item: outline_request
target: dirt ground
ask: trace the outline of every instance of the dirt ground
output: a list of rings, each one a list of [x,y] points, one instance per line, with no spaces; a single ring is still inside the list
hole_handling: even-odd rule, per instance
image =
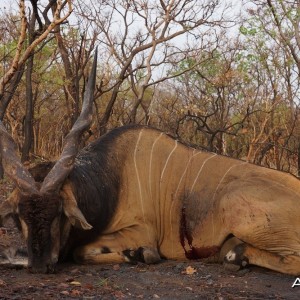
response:
[[[257,267],[253,267],[235,272],[227,270],[221,265],[215,264],[208,264],[198,261],[177,262],[173,261],[164,261],[155,265],[140,264],[136,265],[124,264],[118,265],[86,265],[66,264],[58,265],[58,273],[49,275],[31,274],[21,263],[21,257],[17,255],[12,264],[0,253],[0,299],[137,299],[216,299],[220,300],[231,299],[300,299],[300,286],[292,287],[296,277],[281,274]],[[11,242],[13,246],[20,247],[24,246],[21,236],[11,222],[8,222],[7,227],[1,231],[5,233],[0,236],[0,246],[5,240],[6,235],[13,239]]]
[[[119,265],[87,265],[65,264],[59,265],[57,273],[48,275],[30,274],[25,267],[19,264],[18,257],[10,264],[1,253],[7,242],[18,248],[25,246],[20,235],[12,222],[7,222],[4,228],[0,229],[0,299],[139,299],[219,299],[300,299],[300,285],[291,288],[296,278],[256,267],[234,272],[224,269],[223,265],[208,264],[198,261],[179,262],[171,261],[164,261],[155,265],[140,264],[136,265],[125,264]],[[5,189],[0,185],[0,202],[12,188],[6,184]]]
[[[235,273],[225,270],[221,265],[205,264],[198,262],[176,262],[166,261],[156,265],[131,265],[127,264],[117,265],[100,265],[94,266],[69,264],[60,266],[57,274],[44,275],[30,274],[26,269],[9,265],[0,265],[0,299],[171,299],[282,299],[300,299],[300,287],[291,287],[295,279],[294,277],[281,274],[258,268],[253,268]]]

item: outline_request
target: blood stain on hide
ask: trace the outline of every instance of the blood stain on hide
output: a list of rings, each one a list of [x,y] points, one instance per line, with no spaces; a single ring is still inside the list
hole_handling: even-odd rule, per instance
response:
[[[220,251],[220,247],[216,246],[211,246],[209,247],[202,247],[196,248],[198,247],[192,247],[191,250],[187,251],[186,252],[186,257],[189,259],[196,259],[207,258],[212,256],[216,254]]]
[[[189,246],[192,247],[193,238],[192,237],[187,227],[186,218],[186,213],[185,208],[183,205],[181,212],[180,229],[180,240],[181,244],[185,251],[185,239],[187,239]]]
[[[187,225],[186,216],[186,209],[184,205],[181,210],[180,231],[180,242],[185,252],[185,254],[186,258],[191,260],[196,259],[206,258],[210,257],[214,255],[220,251],[220,247],[216,246],[202,247],[194,247],[193,244],[193,239],[192,234],[191,234]],[[188,250],[186,249],[185,240],[187,240],[189,249]]]

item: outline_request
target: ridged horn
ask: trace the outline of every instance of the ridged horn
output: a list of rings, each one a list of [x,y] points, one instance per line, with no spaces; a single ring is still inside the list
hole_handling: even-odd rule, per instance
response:
[[[22,164],[17,150],[17,146],[13,139],[6,129],[2,122],[0,120],[0,149],[2,160],[3,167],[6,174],[13,180],[17,187],[22,193],[29,194],[37,194],[39,193],[35,183],[34,179],[26,168]]]
[[[89,128],[92,121],[93,109],[93,99],[96,80],[97,58],[97,49],[96,47],[92,69],[89,76],[86,92],[85,90],[81,113],[68,134],[64,140],[64,144],[61,156],[55,164],[44,180],[41,187],[40,192],[44,194],[47,193],[54,193],[59,190],[60,187],[64,181],[71,171],[75,162],[75,158],[79,150],[79,144],[81,136],[84,132],[86,130]]]

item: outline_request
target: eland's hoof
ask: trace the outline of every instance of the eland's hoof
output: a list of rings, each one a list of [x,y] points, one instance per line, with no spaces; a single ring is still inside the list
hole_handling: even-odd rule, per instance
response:
[[[249,262],[248,258],[244,256],[245,246],[244,244],[240,244],[236,246],[225,255],[224,260],[224,267],[228,270],[237,271],[242,268],[245,268],[249,263]]]
[[[134,264],[140,262],[148,264],[153,264],[158,262],[162,259],[161,258],[157,250],[157,249],[150,248],[146,247],[138,247],[140,248],[134,250],[132,249],[125,250],[123,251],[123,255],[125,256],[127,261]]]

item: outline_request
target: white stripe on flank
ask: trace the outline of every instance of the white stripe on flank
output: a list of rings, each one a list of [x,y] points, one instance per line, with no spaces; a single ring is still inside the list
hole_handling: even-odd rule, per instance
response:
[[[177,147],[178,143],[177,139],[176,141],[175,139],[175,145],[169,155],[167,159],[161,174],[160,180],[161,182],[165,171],[165,170],[170,158]]]
[[[203,168],[208,161],[217,155],[218,154],[214,153],[204,161],[199,171],[198,172],[196,177],[191,187],[190,192],[190,196],[198,179],[201,172],[202,172]]]
[[[196,150],[197,149],[193,149],[193,152],[191,156],[190,156],[188,161],[186,165],[186,167],[183,173],[177,186],[177,188],[173,197],[173,200],[171,205],[169,217],[170,221],[171,238],[172,244],[171,243],[172,253],[172,257],[174,257],[174,247],[173,243],[174,243],[172,219],[172,213],[174,204],[176,200],[177,194],[179,190],[179,188],[184,177],[187,171],[189,166],[192,159],[193,158],[200,153],[201,153],[200,151],[195,154],[194,153]]]
[[[227,174],[234,168],[238,166],[245,165],[243,164],[248,164],[248,162],[242,162],[242,163],[231,166],[224,174],[221,179],[217,186],[212,198],[212,209],[214,206],[214,202],[216,194],[221,184],[224,180]],[[212,210],[212,243],[214,240],[215,234],[214,217],[214,213]]]
[[[156,144],[163,134],[164,133],[160,133],[160,134],[156,139],[152,145],[151,152],[150,151],[149,167],[149,189],[151,200],[152,198],[152,185],[151,187],[152,183],[151,181],[152,177],[152,161],[154,148]]]
[[[190,156],[190,157],[187,164],[186,163],[186,167],[183,173],[177,186],[177,189],[176,190],[173,198],[176,199],[177,194],[179,190],[181,183],[187,171],[191,161],[194,157],[201,153],[200,151],[195,154],[193,153],[197,150],[195,149],[194,148],[192,156]]]
[[[221,179],[213,195],[212,202],[212,204],[214,200],[217,192],[221,184],[225,178],[228,173],[234,168],[238,166],[245,165],[243,164],[248,164],[248,162],[241,162],[241,163],[231,166],[225,173]]]
[[[170,227],[171,233],[170,235],[172,244],[171,242],[172,255],[172,259],[174,256],[174,247],[173,242],[174,244],[173,235],[173,231],[172,218],[172,214],[173,206],[175,202],[175,198],[172,202],[170,210],[169,219],[170,217]]]
[[[149,240],[150,244],[151,242],[150,235],[148,226],[146,222],[145,215],[143,199],[142,189],[141,185],[140,178],[137,165],[136,158],[138,147],[141,138],[142,132],[143,134],[143,129],[142,129],[139,134],[138,138],[134,152],[134,164],[137,177],[139,192],[140,196],[140,200],[143,217],[144,222],[146,226],[148,236]]]

